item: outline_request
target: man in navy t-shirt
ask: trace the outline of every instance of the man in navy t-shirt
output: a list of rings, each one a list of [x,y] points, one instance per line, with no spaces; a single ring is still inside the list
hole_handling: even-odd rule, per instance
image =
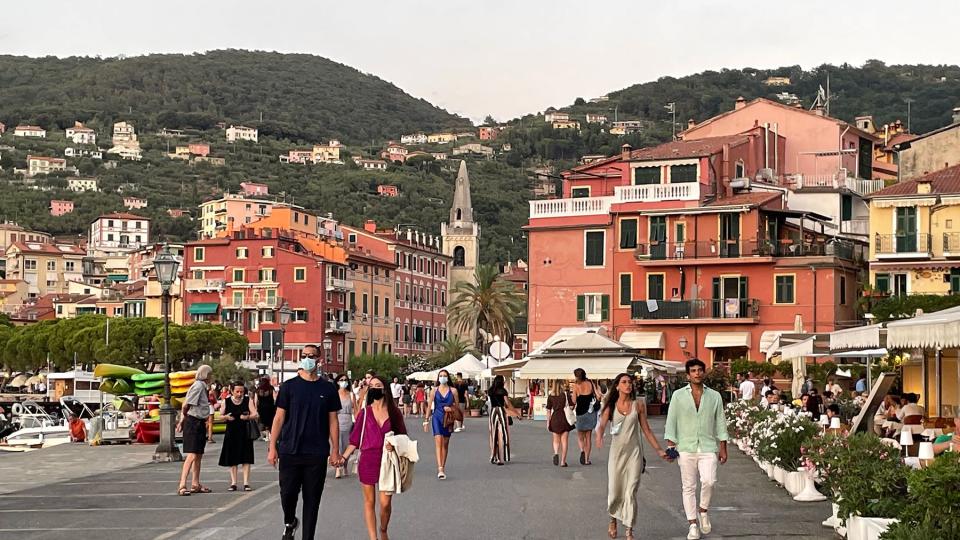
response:
[[[325,479],[327,462],[340,467],[344,461],[339,452],[339,427],[336,413],[341,407],[336,387],[330,382],[317,376],[318,347],[309,344],[303,349],[298,376],[281,384],[276,403],[276,413],[272,427],[268,456],[268,462],[276,467],[279,460],[279,480],[284,521],[283,540],[293,540],[294,534],[300,523],[295,514],[301,491],[303,500],[303,540],[313,540]]]

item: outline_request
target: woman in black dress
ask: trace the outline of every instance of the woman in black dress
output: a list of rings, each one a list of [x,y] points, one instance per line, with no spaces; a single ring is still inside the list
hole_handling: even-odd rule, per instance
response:
[[[255,393],[256,395],[256,407],[259,418],[259,423],[264,440],[267,440],[271,431],[276,409],[275,400],[275,391],[269,377],[263,377],[260,381]]]
[[[245,396],[243,383],[232,383],[230,389],[230,396],[224,399],[221,409],[227,426],[218,465],[230,468],[231,484],[228,491],[237,491],[238,466],[243,465],[243,491],[249,491],[253,490],[249,484],[250,467],[254,460],[253,442],[248,429],[248,421],[257,419],[258,415],[249,396]]]

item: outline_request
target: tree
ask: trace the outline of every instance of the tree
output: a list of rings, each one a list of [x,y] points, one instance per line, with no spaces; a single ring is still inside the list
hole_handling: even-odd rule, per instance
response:
[[[375,355],[366,354],[355,356],[348,361],[348,368],[351,372],[352,378],[357,379],[361,378],[366,371],[372,370],[389,381],[394,377],[402,377],[403,360],[398,356],[388,353],[379,353]]]
[[[463,340],[458,336],[451,336],[439,343],[441,350],[428,358],[429,365],[424,371],[431,371],[450,364],[468,353],[476,354],[476,351],[471,344]]]
[[[486,125],[492,126],[497,124],[497,122],[494,118],[493,116],[488,114],[483,120],[483,124]]]
[[[512,335],[514,321],[523,312],[524,298],[512,283],[506,281],[500,276],[496,267],[492,265],[479,265],[475,271],[474,282],[460,282],[451,292],[452,300],[448,308],[448,318],[461,332],[472,328],[475,333],[474,338],[478,348],[483,348],[479,332],[481,328],[493,335],[499,335],[505,341],[509,342]]]

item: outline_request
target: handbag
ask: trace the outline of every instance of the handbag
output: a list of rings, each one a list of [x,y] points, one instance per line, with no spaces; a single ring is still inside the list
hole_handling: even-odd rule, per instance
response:
[[[357,448],[357,456],[352,465],[352,470],[353,474],[358,474],[358,469],[360,456],[362,452],[361,447],[362,449],[364,435],[365,431],[366,421],[366,407],[363,410],[363,422],[361,426],[361,433],[359,446]]]
[[[247,428],[247,435],[250,440],[256,440],[260,438],[261,434],[258,422],[257,420],[251,420],[246,420]]]
[[[565,396],[566,403],[564,407],[564,412],[566,419],[567,423],[571,426],[575,426],[576,420],[576,412],[574,406],[570,404],[569,396]]]

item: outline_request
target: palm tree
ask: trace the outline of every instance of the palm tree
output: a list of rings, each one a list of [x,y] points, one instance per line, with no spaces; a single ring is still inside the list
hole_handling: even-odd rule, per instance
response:
[[[440,351],[429,357],[428,360],[431,369],[436,369],[450,364],[459,359],[467,353],[476,353],[471,344],[465,341],[458,336],[451,336],[439,343]]]
[[[489,265],[481,265],[475,270],[474,282],[460,282],[451,292],[451,301],[448,307],[448,319],[460,331],[473,330],[476,346],[482,349],[482,340],[479,335],[479,329],[483,329],[493,335],[499,335],[502,340],[509,343],[515,319],[524,312],[524,297],[512,284],[501,278],[495,266]]]

